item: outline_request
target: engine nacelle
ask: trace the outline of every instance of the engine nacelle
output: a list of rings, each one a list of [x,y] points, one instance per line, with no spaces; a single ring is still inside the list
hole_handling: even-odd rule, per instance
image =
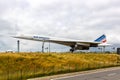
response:
[[[89,50],[89,47],[87,46],[79,46],[75,48],[78,50]]]
[[[90,47],[98,47],[98,44],[90,44]]]

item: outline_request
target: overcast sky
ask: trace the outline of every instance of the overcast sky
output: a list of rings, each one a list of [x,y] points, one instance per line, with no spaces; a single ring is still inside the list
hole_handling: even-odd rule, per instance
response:
[[[120,31],[120,0],[0,0],[0,30],[1,34],[8,35],[27,34],[49,35],[57,37],[69,38],[74,39],[84,40],[91,41],[95,39],[99,36],[106,33],[107,37],[108,43],[115,44],[117,43],[120,44],[120,37],[119,39]],[[16,40],[18,39],[14,39],[10,37],[5,36],[1,36],[0,39],[0,50],[4,51],[9,49],[16,50]],[[32,41],[21,40],[21,46],[22,46],[21,50],[26,51],[39,51],[41,48],[41,43]],[[67,47],[53,44],[51,44],[52,47],[57,50],[58,49],[67,49]]]

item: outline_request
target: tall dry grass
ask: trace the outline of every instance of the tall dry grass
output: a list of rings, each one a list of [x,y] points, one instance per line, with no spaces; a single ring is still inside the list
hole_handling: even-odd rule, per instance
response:
[[[39,53],[35,52],[37,53],[1,53],[0,56],[0,80],[23,80],[29,78],[35,77],[39,77],[49,75],[72,72],[85,70],[94,69],[106,67],[115,66],[119,66],[120,64],[120,56],[116,54],[103,54],[87,53],[89,54],[81,53],[47,53]]]

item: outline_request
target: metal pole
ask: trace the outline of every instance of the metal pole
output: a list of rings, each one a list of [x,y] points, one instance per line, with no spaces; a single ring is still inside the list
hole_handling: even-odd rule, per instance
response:
[[[43,39],[42,47],[42,51],[44,54],[44,43],[45,41]]]
[[[49,54],[50,52],[50,40],[49,42]]]
[[[19,54],[20,51],[20,41],[18,39],[17,43],[17,47],[18,49],[17,50]]]
[[[103,51],[105,54],[105,46],[103,46]]]
[[[101,48],[101,54],[103,51],[101,46]]]

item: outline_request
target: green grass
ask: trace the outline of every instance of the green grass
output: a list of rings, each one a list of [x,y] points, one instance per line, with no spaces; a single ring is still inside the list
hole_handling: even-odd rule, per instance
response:
[[[119,66],[120,64],[120,56],[116,54],[104,54],[86,53],[64,53],[60,54],[56,53],[1,53],[0,56],[0,80],[25,80],[29,78],[38,77],[40,77],[49,75],[65,73],[80,71],[94,69],[102,68],[104,67]]]

